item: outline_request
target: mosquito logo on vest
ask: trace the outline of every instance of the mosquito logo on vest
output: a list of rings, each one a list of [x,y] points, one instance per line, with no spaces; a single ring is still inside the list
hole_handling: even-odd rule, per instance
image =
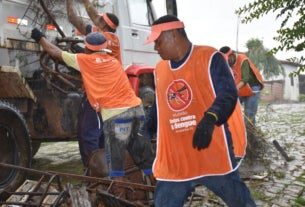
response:
[[[190,87],[184,80],[180,79],[179,80],[175,80],[172,82],[170,84],[167,89],[166,93],[168,106],[174,111],[181,111],[188,107],[190,105],[192,98],[192,92]]]

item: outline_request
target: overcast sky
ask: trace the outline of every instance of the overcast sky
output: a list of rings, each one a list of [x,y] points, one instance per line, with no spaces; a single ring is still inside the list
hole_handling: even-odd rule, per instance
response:
[[[263,41],[264,46],[269,49],[270,49],[277,45],[277,42],[273,40],[273,37],[277,35],[276,30],[280,28],[280,21],[276,21],[275,14],[270,14],[259,20],[255,20],[251,23],[245,24],[238,23],[238,18],[234,10],[248,2],[253,2],[253,0],[177,0],[178,12],[178,16],[185,24],[187,33],[191,41],[195,44],[200,44],[213,46],[218,49],[225,45],[229,46],[234,49],[240,51],[247,51],[246,44],[247,40],[253,38],[257,38]],[[276,57],[283,60],[291,57],[292,53],[283,52],[276,54]],[[238,46],[237,43],[237,28],[239,24],[238,35]]]

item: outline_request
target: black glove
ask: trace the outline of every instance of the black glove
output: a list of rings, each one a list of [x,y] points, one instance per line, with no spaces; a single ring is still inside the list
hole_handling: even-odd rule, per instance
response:
[[[216,119],[216,117],[208,112],[204,116],[198,124],[196,128],[195,132],[193,136],[193,148],[200,150],[208,147],[211,141],[213,132],[214,130]]]
[[[39,42],[42,37],[46,37],[45,36],[41,31],[36,28],[34,28],[31,33],[31,38],[35,40],[37,42]]]

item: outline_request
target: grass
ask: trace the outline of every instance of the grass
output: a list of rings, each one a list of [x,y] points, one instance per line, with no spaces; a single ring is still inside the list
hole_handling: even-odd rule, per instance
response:
[[[295,179],[300,182],[305,183],[305,173],[302,174],[298,177]]]
[[[301,205],[301,206],[305,206],[305,199],[301,197],[297,197],[299,198],[296,198],[295,203]]]
[[[50,171],[66,173],[72,174],[83,175],[83,166],[81,160],[75,160],[67,162],[65,162],[57,164],[45,164],[50,161],[47,159],[35,159],[35,160],[32,167],[34,169],[38,169],[45,172]],[[80,180],[75,179],[71,178],[67,179],[68,178],[62,178],[62,180],[64,184],[68,182],[73,184],[77,184],[80,183]],[[37,180],[39,179],[41,175],[37,174],[30,174],[29,177],[29,179]]]
[[[250,188],[250,190],[251,194],[254,199],[255,200],[259,200],[267,202],[271,200],[272,198],[268,196],[263,192],[253,189],[255,188]]]
[[[279,179],[284,179],[285,177],[285,172],[279,171],[275,171],[274,174],[275,177]]]

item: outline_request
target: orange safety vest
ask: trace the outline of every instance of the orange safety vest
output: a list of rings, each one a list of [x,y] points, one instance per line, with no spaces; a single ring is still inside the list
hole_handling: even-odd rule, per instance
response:
[[[234,152],[235,157],[242,158],[246,155],[247,139],[246,127],[245,126],[240,103],[238,99],[234,110],[229,118],[227,122],[231,133],[232,140]]]
[[[249,63],[251,70],[260,84],[261,86],[261,90],[264,87],[262,75],[261,75],[259,70],[258,69],[249,59],[246,55],[242,54],[238,54],[236,59],[236,63],[234,64],[232,68],[234,72],[234,76],[236,85],[242,80],[242,74],[241,67],[243,63],[243,62],[247,60]],[[247,82],[247,84],[240,88],[238,92],[238,95],[241,97],[245,97],[254,95],[253,94],[253,92],[249,84]]]
[[[141,101],[136,95],[130,84],[126,74],[123,69],[120,63],[116,59],[112,57],[107,54],[99,53],[94,53],[92,54],[77,54],[77,59],[82,77],[86,94],[87,92],[88,99],[92,107],[97,111],[102,107],[106,109],[132,107],[140,105]]]
[[[161,61],[157,66],[155,72],[155,78],[157,102],[158,120],[157,146],[156,157],[153,166],[153,172],[155,177],[159,180],[177,181],[190,180],[209,175],[220,175],[228,173],[234,170],[230,159],[224,126],[215,126],[211,143],[208,148],[201,150],[194,149],[192,145],[193,136],[196,127],[203,116],[203,112],[209,109],[216,97],[209,71],[209,66],[213,55],[217,52],[214,48],[202,46],[193,46],[191,53],[185,63],[177,69],[173,70],[170,67],[169,61]]]

